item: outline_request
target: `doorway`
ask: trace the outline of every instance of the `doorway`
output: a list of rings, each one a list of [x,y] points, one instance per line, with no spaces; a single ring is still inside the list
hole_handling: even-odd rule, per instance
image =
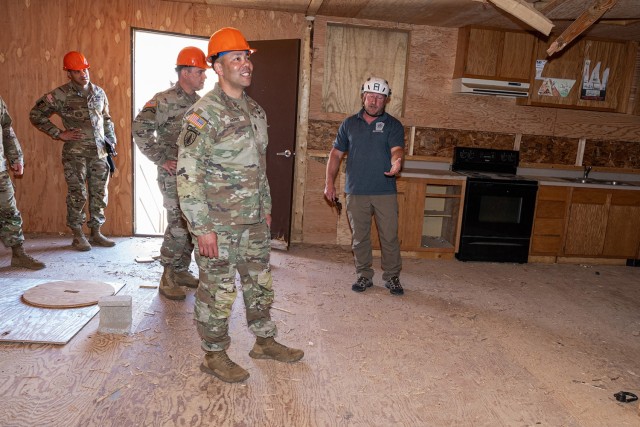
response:
[[[133,29],[133,103],[132,121],[147,102],[158,92],[168,89],[177,82],[177,75],[175,71],[177,55],[181,49],[187,46],[194,46],[203,50],[206,56],[208,44],[208,38],[199,37],[145,30]],[[157,166],[141,153],[136,144],[132,142],[133,149],[134,181],[134,235],[163,235],[166,227],[166,212],[163,206],[162,196],[157,183]],[[206,73],[207,77],[204,88],[197,93],[201,96],[213,88],[217,80],[216,74],[210,68]]]
[[[259,50],[251,59],[254,64],[252,84],[246,91],[266,112],[269,125],[269,144],[267,154],[267,172],[272,198],[272,223],[271,230],[272,246],[286,250],[290,242],[297,114],[298,80],[300,39],[286,40],[249,41],[250,46]],[[186,46],[196,46],[207,52],[208,38],[181,35],[133,29],[134,58],[133,65],[134,84],[133,117],[137,115],[147,101],[156,93],[172,86],[176,82],[175,59],[180,49]],[[166,214],[162,204],[162,198],[156,182],[157,172],[156,166],[141,153],[133,143],[134,181],[134,235],[162,235],[166,227]],[[202,96],[212,89],[218,77],[212,70],[208,70],[204,89],[197,93]]]

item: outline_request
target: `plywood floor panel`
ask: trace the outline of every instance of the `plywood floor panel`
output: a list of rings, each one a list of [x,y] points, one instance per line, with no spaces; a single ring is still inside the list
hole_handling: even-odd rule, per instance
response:
[[[156,283],[162,270],[158,263],[136,264],[135,257],[156,252],[161,239],[120,239],[108,262],[80,260],[96,280],[125,282],[121,293],[133,295],[134,329],[130,336],[97,334],[97,318],[92,319],[66,346],[0,343],[0,425],[5,426],[265,426],[457,426],[638,426],[638,404],[618,404],[612,394],[624,390],[640,393],[640,276],[636,268],[616,266],[475,263],[452,260],[405,259],[401,278],[406,292],[403,297],[391,296],[382,284],[377,257],[374,286],[360,295],[349,290],[355,277],[350,249],[331,246],[293,245],[290,251],[273,251],[271,260],[277,297],[271,314],[279,328],[278,341],[305,349],[305,358],[295,365],[252,359],[247,355],[254,341],[246,325],[241,297],[236,302],[231,321],[231,358],[248,370],[252,376],[243,384],[226,384],[199,371],[203,353],[192,321],[194,294],[189,288],[186,301],[167,301],[157,296],[157,290],[139,286]],[[46,262],[57,268],[71,264],[77,254],[70,251],[42,252]],[[36,248],[51,244],[47,239],[35,241]],[[47,269],[25,275],[43,276]],[[69,278],[74,276],[76,268],[68,268]],[[106,253],[95,253],[96,260]]]
[[[56,309],[37,307],[26,303],[21,299],[24,292],[36,286],[49,281],[35,279],[13,278],[0,277],[0,287],[3,291],[0,295],[0,341],[11,342],[65,344],[88,322],[99,312],[98,304],[77,308]],[[116,283],[109,283],[116,294],[125,285]]]

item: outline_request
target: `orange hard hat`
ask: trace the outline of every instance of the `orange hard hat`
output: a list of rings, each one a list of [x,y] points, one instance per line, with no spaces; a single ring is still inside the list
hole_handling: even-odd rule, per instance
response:
[[[205,55],[203,51],[196,47],[190,46],[182,49],[179,53],[176,62],[176,66],[181,66],[198,67],[204,69],[209,68],[208,64],[207,66]]]
[[[88,61],[82,53],[75,51],[70,51],[64,56],[63,61],[63,69],[67,71],[74,70],[78,71],[90,68]]]
[[[238,29],[231,27],[225,27],[215,32],[210,38],[208,46],[208,58],[219,55],[220,53],[230,51],[248,51],[254,54],[257,50],[251,48],[243,35]]]

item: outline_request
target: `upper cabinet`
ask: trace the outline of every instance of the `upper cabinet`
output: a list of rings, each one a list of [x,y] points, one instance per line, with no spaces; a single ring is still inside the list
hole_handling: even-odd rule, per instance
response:
[[[537,38],[533,57],[530,63],[531,74],[529,96],[518,100],[518,104],[594,110],[624,113],[629,113],[629,102],[636,58],[637,43],[631,42],[582,38],[551,57],[547,57],[547,50],[555,37],[551,37],[547,42]]]
[[[509,31],[485,28],[466,27],[459,30],[454,79],[463,77],[485,79],[521,82],[529,82],[531,61],[536,40],[535,36],[525,32]]]

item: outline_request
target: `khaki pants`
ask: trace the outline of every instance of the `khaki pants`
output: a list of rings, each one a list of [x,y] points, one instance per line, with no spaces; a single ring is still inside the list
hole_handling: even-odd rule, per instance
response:
[[[370,235],[371,231],[371,217],[375,216],[381,248],[381,265],[383,272],[383,280],[387,281],[394,276],[399,276],[402,267],[398,234],[398,207],[396,195],[355,195],[347,194],[346,201],[346,208],[349,221],[352,231],[352,248],[358,277],[373,278],[374,274],[372,266],[372,252]]]

